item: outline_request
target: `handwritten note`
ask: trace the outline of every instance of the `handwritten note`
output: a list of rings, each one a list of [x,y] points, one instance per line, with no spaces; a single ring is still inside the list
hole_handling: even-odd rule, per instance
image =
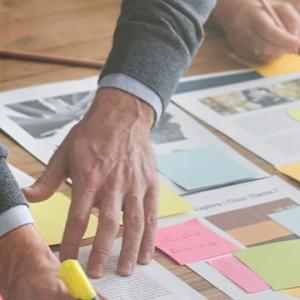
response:
[[[300,59],[299,55],[295,54],[285,54],[280,57],[266,64],[258,64],[247,61],[244,60],[234,55],[231,55],[231,57],[246,66],[256,70],[259,73],[265,77],[269,77],[283,75],[298,72],[300,71]]]
[[[212,260],[208,261],[208,263],[244,290],[249,293],[259,292],[264,290],[269,289],[268,285],[255,273],[233,256],[229,255],[225,256]]]
[[[184,223],[166,227],[158,230],[156,238],[156,246],[170,256],[181,265],[214,257],[230,253],[238,249],[237,247],[202,224],[196,219],[194,219]]]

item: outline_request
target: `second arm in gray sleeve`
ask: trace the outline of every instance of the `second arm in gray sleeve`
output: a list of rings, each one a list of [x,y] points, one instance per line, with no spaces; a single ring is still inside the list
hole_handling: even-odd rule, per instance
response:
[[[100,78],[108,74],[121,73],[125,74],[139,81],[143,84],[152,89],[160,98],[165,108],[176,86],[179,79],[190,64],[193,56],[199,47],[203,37],[203,25],[207,19],[215,4],[216,0],[124,0],[122,4],[121,13],[114,35],[113,46],[103,71]]]

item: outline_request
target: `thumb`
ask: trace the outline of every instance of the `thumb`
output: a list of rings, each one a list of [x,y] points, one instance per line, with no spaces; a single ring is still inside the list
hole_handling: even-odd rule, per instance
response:
[[[22,189],[25,196],[29,202],[37,202],[45,200],[52,196],[56,192],[59,187],[66,179],[66,163],[63,157],[63,151],[58,150],[53,156],[50,160],[49,163],[41,177],[30,187]]]

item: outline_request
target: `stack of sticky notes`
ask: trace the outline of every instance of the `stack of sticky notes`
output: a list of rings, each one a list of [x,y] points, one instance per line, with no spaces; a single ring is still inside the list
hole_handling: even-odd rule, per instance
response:
[[[230,184],[243,182],[257,177],[257,173],[244,166],[216,147],[211,145],[199,148],[176,151],[166,154],[157,156],[157,167],[160,172],[180,187],[187,191],[196,191],[210,189]]]

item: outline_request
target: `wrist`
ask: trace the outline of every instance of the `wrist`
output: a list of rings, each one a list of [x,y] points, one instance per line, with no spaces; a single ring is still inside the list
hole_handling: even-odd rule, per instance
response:
[[[113,131],[119,128],[123,130],[129,127],[139,121],[139,126],[150,132],[155,120],[155,110],[148,104],[137,97],[121,90],[114,88],[101,88],[97,93],[94,102],[83,120],[85,124],[89,123],[95,126],[99,126],[99,128],[110,127]]]

